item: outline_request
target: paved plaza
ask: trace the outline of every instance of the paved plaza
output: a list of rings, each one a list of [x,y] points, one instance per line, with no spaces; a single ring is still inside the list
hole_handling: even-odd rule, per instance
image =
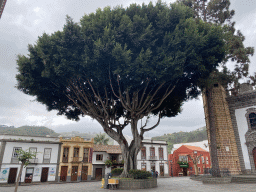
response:
[[[135,190],[141,192],[157,192],[155,191],[164,192],[176,191],[179,192],[217,192],[221,191],[226,192],[245,192],[249,191],[252,192],[256,192],[256,184],[234,184],[236,183],[228,184],[221,184],[217,185],[211,184],[201,184],[203,182],[190,180],[189,177],[176,177],[172,178],[158,178],[158,188]],[[110,190],[101,188],[101,182],[82,182],[80,183],[76,183],[54,184],[45,184],[25,186],[19,186],[18,192],[105,192]],[[0,187],[0,192],[14,192],[14,187]],[[117,192],[132,191],[136,191],[134,190],[114,190]]]

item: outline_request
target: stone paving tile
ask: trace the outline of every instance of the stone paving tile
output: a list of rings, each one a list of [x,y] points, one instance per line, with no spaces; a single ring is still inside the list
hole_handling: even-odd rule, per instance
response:
[[[220,184],[217,185],[213,184],[202,184],[202,182],[198,181],[191,180],[187,177],[176,177],[172,178],[158,178],[158,188],[136,190],[136,191],[140,192],[198,192],[237,192],[256,192],[256,184]],[[83,182],[81,183],[77,183],[55,184],[48,184],[24,186],[19,186],[18,192],[106,192],[111,190],[101,188],[101,182]],[[14,187],[0,187],[0,192],[14,192]],[[117,192],[131,192],[135,191],[135,190],[115,190]]]

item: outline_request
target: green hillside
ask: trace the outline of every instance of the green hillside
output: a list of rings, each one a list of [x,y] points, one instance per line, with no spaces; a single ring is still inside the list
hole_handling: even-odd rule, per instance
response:
[[[40,126],[22,126],[17,128],[4,126],[0,126],[0,134],[4,134],[19,135],[39,136],[44,136],[48,135],[53,136],[58,136],[59,134],[50,129],[46,127]]]
[[[205,127],[189,132],[181,132],[175,133],[177,132],[170,134],[166,134],[162,136],[153,137],[152,139],[154,140],[158,140],[167,141],[168,145],[168,153],[170,154],[173,147],[173,144],[184,143],[193,142],[197,142],[205,140],[207,140],[207,136],[206,127]]]

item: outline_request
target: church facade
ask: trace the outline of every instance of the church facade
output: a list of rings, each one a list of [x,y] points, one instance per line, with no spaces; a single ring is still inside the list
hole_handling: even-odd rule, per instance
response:
[[[256,164],[256,91],[253,87],[248,84],[242,84],[239,91],[237,95],[230,96],[226,99],[228,103],[233,127],[235,135],[235,139],[237,144],[239,160],[240,164],[241,172],[245,174],[252,173],[256,173],[256,168],[255,170]]]

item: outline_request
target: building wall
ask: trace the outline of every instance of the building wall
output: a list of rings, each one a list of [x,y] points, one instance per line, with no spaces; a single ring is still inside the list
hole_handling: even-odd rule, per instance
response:
[[[180,172],[181,174],[183,171],[183,167],[182,169],[178,163],[179,161],[179,156],[185,156],[190,155],[193,159],[196,155],[193,153],[195,152],[184,147],[181,147],[173,152],[173,154],[169,154],[168,156],[169,160],[169,175],[172,176],[178,176]],[[202,155],[202,157],[200,157],[200,160],[198,164],[197,165],[200,170],[199,174],[204,174],[204,170],[207,169],[211,168],[211,166],[210,153],[206,151],[198,151],[197,154],[197,156]],[[195,171],[193,163],[191,159],[189,157],[188,159],[189,163],[189,167],[187,168],[187,172],[188,176],[190,175],[194,175],[195,173]],[[203,156],[205,164],[204,162],[203,164],[202,158]],[[208,165],[206,160],[208,157]]]
[[[248,113],[251,111],[256,112],[256,90],[246,84],[242,84],[238,94],[227,97],[227,101],[229,105],[230,112],[233,126],[235,134],[236,142],[238,146],[238,150],[240,162],[241,169],[242,173],[249,173],[253,172],[254,173],[256,172],[255,168],[254,161],[252,154],[252,150],[256,145],[256,132],[249,129],[249,126],[248,121],[246,115]]]
[[[224,171],[224,170],[228,169],[232,175],[239,174],[241,170],[237,144],[235,134],[232,123],[228,103],[226,100],[226,92],[220,84],[216,84],[216,86],[214,86],[210,89],[212,96],[212,102],[211,100],[213,106],[214,120],[210,119],[209,115],[208,102],[210,102],[208,97],[204,91],[203,98],[206,124],[207,132],[208,136],[209,146],[211,145],[210,136],[210,121],[215,123],[216,131],[216,140],[217,148],[218,160],[220,171]]]
[[[17,177],[20,168],[21,162],[17,163],[12,163],[11,161],[14,147],[21,147],[22,149],[23,150],[28,151],[30,147],[34,147],[37,148],[37,152],[36,157],[39,160],[34,164],[30,164],[25,168],[23,169],[21,177],[21,182],[25,182],[25,178],[26,170],[29,168],[33,168],[33,173],[32,182],[39,182],[41,181],[42,167],[49,168],[48,173],[47,181],[56,181],[57,177],[58,163],[59,155],[58,157],[60,143],[51,143],[46,141],[42,141],[42,144],[34,140],[38,139],[34,137],[30,137],[26,139],[28,140],[21,140],[23,141],[15,140],[11,140],[9,141],[5,140],[1,142],[5,144],[5,148],[1,150],[3,150],[3,155],[1,159],[0,182],[0,183],[4,183],[8,182],[8,180],[10,168],[16,168],[18,169],[16,177]],[[46,148],[52,148],[51,152],[50,163],[43,163],[44,149]]]
[[[58,175],[59,175],[59,180],[61,175],[61,170],[62,166],[67,166],[68,168],[67,173],[67,177],[66,181],[71,181],[72,168],[73,166],[77,166],[78,168],[78,175],[77,179],[78,181],[81,180],[82,167],[85,166],[89,167],[88,168],[88,171],[87,180],[91,180],[92,174],[92,162],[90,162],[90,156],[93,145],[93,139],[91,140],[84,140],[83,138],[79,137],[74,137],[70,139],[60,138],[60,142],[62,142],[61,150],[60,155],[60,163]],[[88,163],[83,162],[83,152],[84,148],[88,148],[89,150],[89,155],[88,153],[89,160],[88,158]],[[68,161],[69,162],[63,162],[63,152],[65,147],[69,148]],[[79,148],[79,157],[77,162],[74,162],[73,160],[74,152],[74,148]]]
[[[142,169],[141,166],[142,163],[146,163],[146,169],[147,171],[151,171],[151,164],[154,163],[155,165],[155,171],[157,171],[160,175],[160,164],[163,164],[164,166],[164,175],[167,176],[169,175],[168,170],[169,172],[168,165],[168,158],[167,145],[165,141],[157,141],[147,140],[143,140],[143,146],[146,147],[146,159],[144,160],[141,159],[141,151],[138,153],[137,158],[137,169]],[[155,148],[155,152],[156,160],[150,160],[150,147],[154,147]],[[163,148],[163,160],[160,160],[159,157],[159,149],[160,147]]]

